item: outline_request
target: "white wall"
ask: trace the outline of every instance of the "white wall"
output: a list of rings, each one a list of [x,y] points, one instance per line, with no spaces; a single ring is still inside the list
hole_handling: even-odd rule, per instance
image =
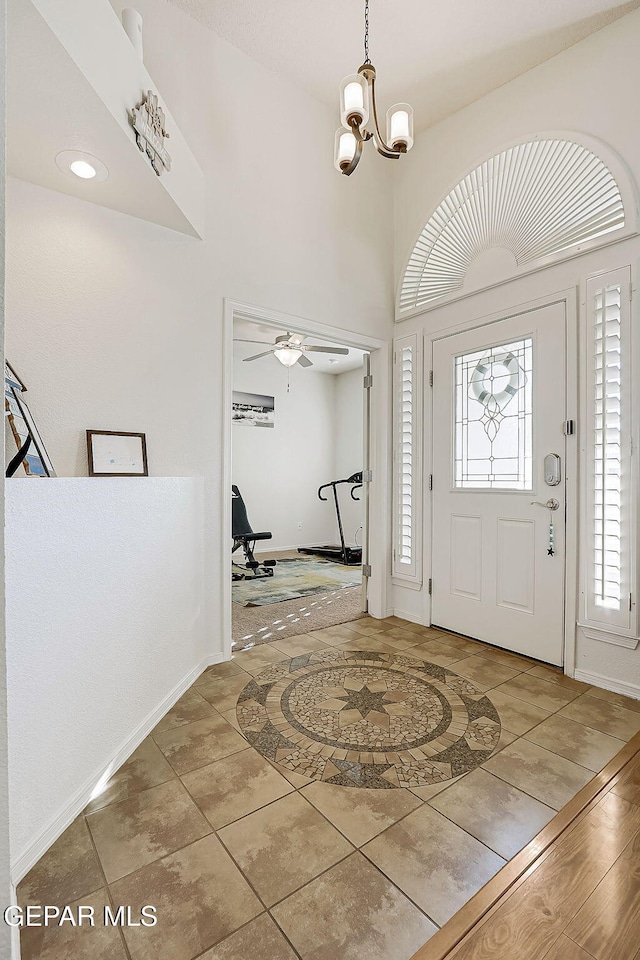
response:
[[[87,802],[91,790],[113,760],[122,762],[181,692],[206,665],[208,648],[203,634],[202,481],[184,478],[15,479],[7,481],[7,634],[11,840],[12,867],[17,881]]]
[[[12,902],[11,885],[9,830],[8,782],[6,671],[4,600],[4,526],[0,530],[0,901],[7,905]],[[4,358],[5,305],[4,300],[5,278],[5,159],[6,142],[5,131],[5,84],[6,40],[5,29],[6,7],[4,0],[0,0],[0,274],[0,356]],[[11,953],[11,931],[3,924],[0,933],[0,960],[9,960]],[[0,512],[4,512],[4,485],[0,491]]]
[[[264,358],[249,365],[237,358],[234,363],[234,390],[275,397],[275,424],[273,428],[260,428],[234,423],[232,433],[233,455],[233,481],[241,490],[253,529],[257,531],[269,530],[273,533],[273,541],[257,544],[257,550],[266,555],[271,551],[295,548],[299,546],[333,542],[336,538],[333,508],[317,499],[317,491],[320,485],[333,479],[335,471],[334,455],[335,377],[329,374],[318,373],[295,366],[291,369],[291,388],[287,393],[287,370],[274,358]]]
[[[363,469],[363,368],[335,376],[335,478],[345,478]],[[345,539],[349,545],[363,545],[362,526],[364,517],[362,503],[352,500],[348,487],[342,487],[339,492]],[[362,490],[355,494],[362,497]]]
[[[636,185],[640,182],[640,127],[629,119],[636,114],[636,91],[640,83],[640,60],[637,55],[640,38],[640,11],[636,11],[455,114],[417,138],[414,149],[395,173],[395,282],[400,283],[405,262],[418,235],[436,206],[461,177],[479,162],[509,144],[542,133],[558,131],[580,138],[581,134],[601,140],[621,157]],[[396,337],[417,331],[426,335],[462,326],[531,301],[572,289],[577,294],[579,335],[583,342],[586,329],[585,282],[588,276],[631,263],[637,285],[640,238],[633,238],[462,300],[440,307],[396,325]],[[594,640],[578,629],[576,671],[640,697],[640,648],[636,650]],[[390,606],[426,623],[431,615],[426,590],[413,591],[395,585]],[[429,500],[425,501],[425,578],[429,576],[430,546],[428,535]],[[640,313],[634,297],[634,355],[638,357]],[[430,447],[428,426],[424,450]]]

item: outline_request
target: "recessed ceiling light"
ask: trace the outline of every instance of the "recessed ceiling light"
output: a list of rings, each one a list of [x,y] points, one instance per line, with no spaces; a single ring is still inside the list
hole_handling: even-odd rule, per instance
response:
[[[83,160],[75,160],[70,165],[70,170],[77,176],[83,179],[91,179],[95,177],[97,172],[95,168],[89,163]]]
[[[73,150],[66,150],[56,154],[56,164],[62,172],[71,177],[96,183],[106,180],[108,176],[108,169],[100,160],[85,152]]]

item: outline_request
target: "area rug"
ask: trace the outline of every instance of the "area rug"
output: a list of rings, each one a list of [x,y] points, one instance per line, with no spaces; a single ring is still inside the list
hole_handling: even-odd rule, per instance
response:
[[[263,606],[284,601],[297,599],[316,594],[325,594],[330,591],[343,589],[359,585],[362,579],[360,567],[349,567],[315,558],[279,560],[274,570],[274,574],[272,578],[249,579],[234,582],[232,593],[234,603],[247,607]]]
[[[501,730],[500,718],[490,698],[465,677],[455,674],[452,670],[402,654],[331,649],[314,651],[273,665],[249,681],[238,697],[237,717],[240,728],[252,746],[285,772],[346,787],[387,789],[429,786],[461,776],[483,764],[498,746]]]

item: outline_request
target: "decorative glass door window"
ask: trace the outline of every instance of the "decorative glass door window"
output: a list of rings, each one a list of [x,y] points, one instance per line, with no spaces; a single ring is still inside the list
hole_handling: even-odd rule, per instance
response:
[[[532,403],[533,339],[529,337],[518,341],[455,357],[455,449],[454,484],[456,488],[519,490],[532,490]]]

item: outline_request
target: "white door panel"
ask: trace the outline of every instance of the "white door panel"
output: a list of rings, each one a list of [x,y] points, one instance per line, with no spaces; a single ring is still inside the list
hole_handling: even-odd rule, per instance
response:
[[[566,415],[566,330],[565,303],[558,303],[435,341],[433,356],[433,506],[432,623],[555,664],[562,663],[563,639],[565,533],[564,422]],[[561,482],[551,487],[545,483],[544,457],[551,452],[561,457]],[[550,539],[550,511],[542,505],[552,497],[560,504],[553,514],[553,535]]]

